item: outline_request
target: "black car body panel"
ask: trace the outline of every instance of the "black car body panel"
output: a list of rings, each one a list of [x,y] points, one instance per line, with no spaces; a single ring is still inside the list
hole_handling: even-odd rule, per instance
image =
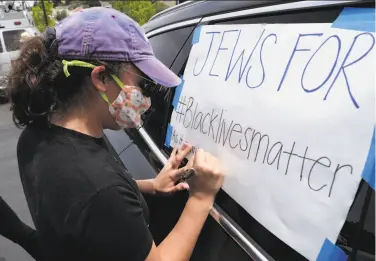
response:
[[[149,32],[158,28],[163,27],[167,25],[185,21],[206,16],[236,11],[251,8],[266,6],[277,3],[286,3],[289,1],[278,0],[280,1],[266,0],[260,1],[193,1],[188,5],[184,5],[180,8],[172,9],[171,11],[167,11],[161,15],[151,19],[146,25],[144,25],[145,32]]]
[[[374,1],[359,1],[355,2],[327,1],[320,6],[307,6],[293,10],[286,10],[264,14],[242,15],[234,18],[231,14],[235,11],[304,1],[201,1],[197,2],[184,3],[182,7],[176,7],[153,18],[144,27],[146,34],[149,38],[156,56],[177,74],[183,74],[185,65],[191,48],[192,35],[196,26],[203,24],[239,24],[262,23],[329,23],[333,22],[345,6],[374,7]],[[240,239],[228,232],[233,228],[228,228],[213,214],[208,219],[201,234],[191,259],[201,261],[233,260],[237,261],[252,260],[298,261],[306,259],[272,234],[253,218],[222,189],[217,196],[216,203],[234,224],[236,229],[241,232]],[[108,131],[106,135],[115,148],[116,155],[124,164],[136,179],[154,178],[163,166],[163,160],[168,157],[171,149],[164,146],[166,130],[172,111],[171,101],[174,94],[174,89],[169,89],[152,97],[153,112],[141,131],[134,129],[116,132]],[[375,197],[374,192],[367,183],[362,182],[339,237],[337,243],[349,256],[349,260],[367,261],[375,260]],[[180,192],[173,195],[163,196],[153,196],[145,195],[150,208],[151,218],[150,228],[157,244],[163,240],[175,225],[184,207],[187,197],[187,192]],[[209,19],[214,15],[230,14],[215,20]],[[257,249],[257,251],[249,251],[249,247],[244,247],[243,242]],[[151,143],[159,150],[157,154],[151,147]]]

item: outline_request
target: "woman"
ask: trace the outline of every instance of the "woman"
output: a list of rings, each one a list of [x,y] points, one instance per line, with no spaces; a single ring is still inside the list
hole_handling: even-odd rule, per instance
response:
[[[29,207],[39,234],[46,260],[84,260],[181,261],[189,259],[198,236],[213,204],[215,196],[223,181],[223,172],[217,159],[202,150],[198,150],[185,168],[179,169],[179,165],[191,150],[190,146],[174,151],[168,162],[155,180],[134,181],[124,168],[117,163],[109,152],[103,139],[103,129],[115,129],[135,127],[141,125],[141,116],[150,106],[149,94],[159,88],[149,89],[148,78],[166,87],[178,86],[180,79],[155,58],[150,44],[139,25],[125,15],[112,9],[102,8],[90,8],[72,14],[55,27],[47,29],[44,38],[34,37],[24,42],[18,59],[13,62],[10,76],[11,100],[14,120],[17,126],[26,126],[19,140],[17,149],[19,169]],[[188,184],[179,182],[185,169],[194,168],[195,174],[189,181],[190,195],[183,212],[175,227],[161,244],[156,246],[148,229],[148,209],[141,193],[169,192],[188,188]]]
[[[14,211],[10,207],[4,200],[1,196],[0,198],[0,235],[10,240],[19,245],[23,248],[36,260],[41,260],[41,251],[38,239],[37,231],[33,229],[21,221]]]

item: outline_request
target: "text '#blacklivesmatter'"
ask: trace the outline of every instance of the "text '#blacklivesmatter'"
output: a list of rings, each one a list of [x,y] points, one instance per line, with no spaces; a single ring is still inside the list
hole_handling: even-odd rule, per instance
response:
[[[303,181],[303,176],[307,175],[307,184],[310,189],[314,191],[326,191],[327,196],[330,198],[335,187],[335,181],[341,176],[353,174],[353,167],[348,164],[334,164],[331,159],[325,156],[313,159],[309,157],[309,146],[303,148],[294,142],[291,144],[285,144],[281,141],[273,141],[271,137],[266,133],[262,133],[256,129],[251,127],[245,127],[241,124],[227,118],[224,109],[213,109],[210,111],[203,111],[194,97],[187,97],[182,94],[175,112],[176,123],[181,124],[184,128],[199,132],[201,135],[205,135],[215,143],[234,150],[239,150],[247,160],[251,160],[263,164],[267,164],[286,175],[289,175],[289,167],[292,160],[299,163],[301,167],[299,179]],[[318,184],[314,176],[322,172],[323,168],[330,169],[331,173],[330,182]],[[172,137],[172,142],[180,146],[184,141],[184,137],[173,128]],[[307,173],[304,173],[305,164],[312,164]],[[285,164],[281,163],[282,157],[284,160]]]

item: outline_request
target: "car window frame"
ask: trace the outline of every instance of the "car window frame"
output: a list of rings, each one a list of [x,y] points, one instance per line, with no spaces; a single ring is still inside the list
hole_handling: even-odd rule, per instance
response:
[[[4,45],[3,40],[1,40],[0,43],[0,54],[4,53],[5,51],[5,43]]]
[[[170,102],[175,92],[175,88],[165,88],[163,94],[165,98],[164,104],[166,104],[166,108],[163,109],[168,113],[164,113],[162,124],[161,129],[160,135],[154,134],[151,135],[152,136],[155,143],[160,147],[162,147],[164,143],[165,138],[165,131],[167,128],[168,123],[169,119],[169,108]],[[171,68],[177,58],[181,52],[187,42],[190,38],[193,33],[195,26],[193,25],[187,25],[187,26],[177,29],[179,30],[186,29],[188,33],[186,37],[182,42],[180,47],[179,47],[177,52],[174,56],[172,60],[170,65],[165,65],[170,68]],[[172,33],[178,30],[175,30],[171,29],[173,30],[171,30],[165,31],[157,34],[153,34],[150,38],[149,41],[152,43],[150,40],[156,37],[160,37],[166,34]],[[146,124],[145,123],[144,129],[148,131],[149,135],[151,134],[151,132],[148,125]],[[152,102],[152,110],[153,108],[153,100]],[[189,28],[191,29],[189,32]]]
[[[171,149],[164,146],[159,144],[158,148],[164,155],[168,157],[171,151]],[[167,116],[168,118],[165,125],[166,125],[167,128],[167,124],[170,122],[170,119],[172,111],[171,106],[170,108],[171,110]],[[179,65],[175,65],[175,63],[173,63],[171,67],[172,69],[173,67],[175,72],[176,72]],[[174,94],[173,92],[172,95],[171,94],[168,101],[170,105],[171,104]],[[210,24],[211,21],[207,21],[209,22],[201,23],[198,25],[203,25]],[[337,5],[338,8],[338,6],[343,7],[347,5],[348,4],[339,4],[341,5]],[[309,10],[316,9],[321,9],[319,8],[321,7],[313,7]],[[354,5],[354,3],[353,2],[349,2],[348,5]],[[215,21],[215,24],[218,24],[219,19],[218,21]],[[179,56],[175,58],[175,62],[179,57]],[[335,7],[337,6],[330,5],[330,7]],[[232,20],[230,19],[224,19],[221,21],[226,20]],[[362,4],[364,2],[359,2],[359,4]],[[268,15],[266,14],[262,14],[262,16]],[[321,8],[327,8],[326,7],[326,6],[322,7]],[[237,17],[233,19],[240,19]],[[166,127],[164,133],[166,133]],[[299,10],[293,10],[296,11],[301,11]],[[277,13],[274,14],[277,15]],[[351,256],[348,257],[351,258]],[[368,196],[368,191],[367,194]]]

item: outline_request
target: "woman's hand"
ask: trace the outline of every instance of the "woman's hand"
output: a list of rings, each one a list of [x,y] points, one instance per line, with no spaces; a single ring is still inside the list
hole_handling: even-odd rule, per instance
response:
[[[169,159],[166,164],[157,176],[153,181],[153,188],[156,193],[169,193],[187,189],[189,189],[189,185],[186,182],[178,183],[182,176],[182,175],[187,168],[186,167],[180,168],[179,167],[181,163],[191,151],[192,147],[189,145],[184,145],[180,150],[174,149],[173,150]]]
[[[197,198],[201,200],[205,200],[214,201],[215,196],[221,187],[223,183],[224,171],[221,164],[218,159],[213,156],[209,153],[201,149],[198,149],[193,157],[189,161],[186,168],[194,168],[195,174],[189,181],[190,191],[190,195]]]

